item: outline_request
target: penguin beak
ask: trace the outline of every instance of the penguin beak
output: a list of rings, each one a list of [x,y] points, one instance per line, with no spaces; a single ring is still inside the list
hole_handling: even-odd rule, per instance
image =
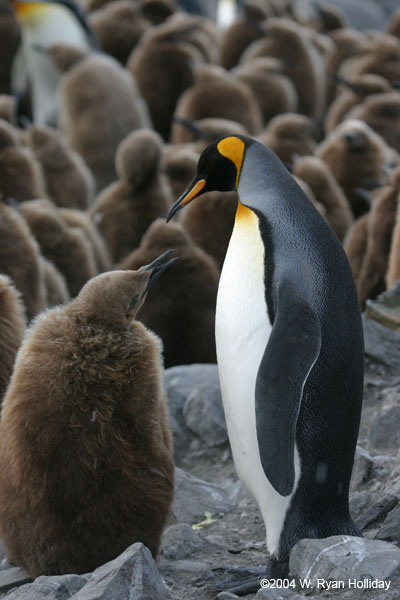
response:
[[[150,276],[143,294],[144,296],[150,288],[159,277],[172,263],[176,261],[178,257],[175,257],[166,262],[165,261],[166,258],[171,255],[174,251],[173,249],[169,249],[156,259],[149,264],[141,267],[138,271],[150,271]]]
[[[195,179],[188,187],[182,195],[178,199],[171,208],[166,218],[167,223],[172,218],[175,213],[183,207],[188,204],[201,193],[204,189],[207,183],[205,179]]]

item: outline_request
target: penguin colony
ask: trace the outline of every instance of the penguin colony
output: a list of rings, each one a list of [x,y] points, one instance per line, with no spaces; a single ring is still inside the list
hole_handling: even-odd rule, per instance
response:
[[[3,405],[0,428],[0,533],[10,560],[25,567],[32,575],[88,571],[116,555],[134,540],[144,541],[156,556],[172,497],[173,480],[171,439],[161,381],[162,366],[216,361],[214,330],[217,290],[222,291],[218,303],[231,293],[229,279],[232,257],[228,244],[238,222],[236,183],[245,203],[246,178],[259,178],[249,162],[254,152],[254,166],[269,146],[286,166],[269,158],[304,218],[311,206],[294,186],[290,171],[322,215],[310,214],[344,265],[341,243],[349,259],[360,307],[400,279],[400,90],[400,10],[393,15],[385,31],[365,33],[352,29],[344,15],[332,6],[314,7],[308,19],[288,0],[247,0],[234,23],[221,33],[213,21],[181,11],[174,1],[91,0],[71,9],[54,2],[27,3],[15,0],[0,10],[0,377],[0,395]],[[280,480],[261,442],[260,479],[269,485],[255,491],[248,480],[250,467],[235,458],[238,472],[259,503],[266,525],[270,555],[284,562],[294,541],[310,533],[314,516],[307,513],[304,491],[315,463],[302,468],[305,439],[288,433],[287,479]],[[194,178],[202,151],[224,135],[245,143],[240,178],[229,186],[213,185],[168,224],[164,221],[173,204]],[[240,441],[235,428],[233,380],[229,382],[229,354],[217,318],[217,348],[228,426],[234,454],[240,455]],[[109,556],[82,499],[103,494],[104,527],[108,526],[107,501],[116,507]],[[300,375],[308,400],[297,409],[300,432],[324,371],[317,344],[308,358],[312,376]],[[343,446],[342,479],[348,482],[357,428],[360,365],[356,366],[352,427]],[[139,270],[171,248],[179,258],[142,299],[150,271]],[[334,521],[331,529],[317,528],[318,536],[338,531],[358,534],[348,515],[344,488],[342,506],[323,505]],[[275,318],[275,285],[271,280],[271,293],[259,306],[269,332]],[[50,419],[41,441],[21,427],[27,414],[37,423]],[[57,470],[44,462],[53,453],[59,430],[65,440],[64,455],[59,449]],[[335,271],[337,292],[352,285],[346,266]],[[306,303],[311,323],[326,323],[323,309]],[[68,469],[70,461],[82,474],[79,490]],[[143,444],[128,441],[128,432],[140,430]],[[355,337],[359,336],[356,306],[351,305]],[[116,484],[117,471],[126,473],[126,489]],[[129,515],[124,514],[122,494],[132,499]],[[321,484],[328,495],[338,473]],[[33,541],[38,522],[44,534],[40,544]],[[29,476],[18,479],[23,455]],[[254,422],[252,444],[264,434]],[[51,419],[41,398],[48,397],[54,414]],[[72,368],[80,375],[72,386],[67,375]],[[265,238],[256,239],[266,247],[265,265],[271,260]],[[245,210],[238,221],[255,225]],[[54,515],[44,501],[50,495],[54,500]],[[127,348],[132,348],[132,363],[125,365]],[[238,156],[225,157],[237,170]],[[254,285],[264,266],[260,266],[249,285]],[[30,512],[25,508],[32,497],[37,502]],[[320,339],[316,329],[308,333],[314,341]],[[150,400],[155,404],[151,411],[142,407]],[[324,453],[317,443],[315,460]],[[79,539],[81,529],[87,531],[88,539]],[[104,489],[95,488],[104,474]],[[250,364],[248,377],[257,379]],[[149,477],[149,490],[140,488]],[[44,383],[51,379],[52,395]],[[63,477],[52,480],[55,470]],[[331,392],[335,383],[324,383]]]

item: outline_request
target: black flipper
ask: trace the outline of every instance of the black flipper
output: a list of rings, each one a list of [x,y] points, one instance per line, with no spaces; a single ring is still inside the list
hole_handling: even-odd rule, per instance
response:
[[[287,496],[293,491],[295,477],[294,452],[297,419],[300,409],[304,386],[311,370],[319,355],[321,344],[321,334],[318,316],[310,305],[300,297],[294,288],[288,283],[283,282],[278,291],[277,311],[273,327],[259,369],[256,380],[255,399],[257,434],[261,462],[266,476],[271,484],[280,495]]]

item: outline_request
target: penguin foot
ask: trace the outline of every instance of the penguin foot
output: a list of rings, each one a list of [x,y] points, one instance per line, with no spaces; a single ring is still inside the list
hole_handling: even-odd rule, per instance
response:
[[[216,592],[228,591],[239,596],[257,592],[261,587],[260,582],[264,579],[274,579],[283,578],[288,576],[288,561],[279,561],[275,559],[270,559],[265,568],[241,568],[229,570],[229,574],[235,577],[229,581],[225,581],[218,583],[211,584],[209,588]]]

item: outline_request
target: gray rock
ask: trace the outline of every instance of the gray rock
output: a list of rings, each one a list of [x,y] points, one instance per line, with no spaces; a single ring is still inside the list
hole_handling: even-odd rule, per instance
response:
[[[360,446],[357,446],[355,455],[350,487],[351,492],[356,490],[364,483],[368,480],[372,472],[373,460],[369,453]]]
[[[377,539],[393,542],[400,546],[400,503],[398,503],[387,515],[385,519],[381,528],[376,536]]]
[[[400,282],[397,282],[395,286],[392,289],[380,294],[376,300],[367,300],[366,307],[366,317],[375,320],[385,326],[396,331],[400,331]]]
[[[174,500],[172,508],[172,517],[176,522],[187,523],[191,525],[205,518],[205,513],[210,513],[213,515],[229,511],[232,507],[228,499],[226,491],[221,487],[197,478],[176,467],[175,476],[175,487]]]
[[[192,554],[201,550],[204,545],[204,543],[197,533],[193,530],[191,526],[185,523],[178,523],[167,528],[163,534],[161,546],[161,554],[166,558],[172,560],[178,560],[186,558]]]
[[[384,519],[389,512],[397,505],[400,499],[397,493],[389,492],[377,502],[367,509],[356,522],[357,527],[362,531],[368,527]]]
[[[209,385],[212,390],[218,385],[218,373],[217,366],[213,364],[196,364],[190,365],[177,366],[167,369],[164,376],[164,383],[168,399],[170,423],[174,441],[174,459],[179,466],[181,460],[185,458],[193,438],[193,433],[187,426],[183,414],[183,407],[188,397],[192,394],[194,390],[203,389],[207,389]]]
[[[383,581],[389,580],[400,566],[400,549],[387,542],[349,536],[334,536],[324,539],[304,539],[299,541],[291,551],[289,564],[292,577],[310,579],[313,586],[316,586],[318,578],[336,581],[343,581],[348,584],[349,579],[363,580],[368,579],[377,579]]]
[[[21,567],[13,567],[6,570],[0,572],[0,592],[4,592],[32,581],[32,579],[26,571]]]
[[[212,573],[208,566],[204,563],[198,561],[184,560],[179,560],[168,564],[168,569],[169,573],[173,572],[177,572],[180,574],[189,574],[196,578],[201,578],[202,581],[208,580],[212,578]]]
[[[183,406],[183,414],[186,426],[199,437],[210,447],[223,445],[228,442],[228,437],[219,383],[218,375],[214,370],[210,370],[212,377],[201,385],[194,388],[189,394]]]
[[[400,421],[400,404],[391,407],[377,414],[370,425],[369,434],[369,446],[375,450],[380,451],[385,451],[396,450],[400,445],[400,429],[399,425]]]
[[[220,592],[216,597],[217,600],[235,600],[239,599],[239,596],[230,592],[222,591],[224,592]]]
[[[125,600],[171,600],[170,596],[167,591],[150,552],[142,543],[135,543],[126,549],[120,556],[96,569],[90,577],[86,585],[76,594],[72,595],[71,600],[115,600],[120,598]]]
[[[287,589],[278,589],[272,588],[270,589],[260,589],[257,593],[255,597],[258,600],[304,600],[304,596],[296,593],[291,590]]]
[[[16,590],[12,591],[6,596],[7,600],[68,600],[73,595],[83,588],[87,582],[87,578],[77,575],[64,575],[60,576],[39,576],[33,583],[24,585]]]
[[[373,320],[363,318],[365,347],[365,354],[374,361],[382,364],[393,369],[400,369],[400,334],[396,333]]]
[[[363,512],[373,503],[373,496],[370,492],[366,491],[356,491],[351,494],[350,501],[350,513],[353,519],[354,520],[360,517]]]

